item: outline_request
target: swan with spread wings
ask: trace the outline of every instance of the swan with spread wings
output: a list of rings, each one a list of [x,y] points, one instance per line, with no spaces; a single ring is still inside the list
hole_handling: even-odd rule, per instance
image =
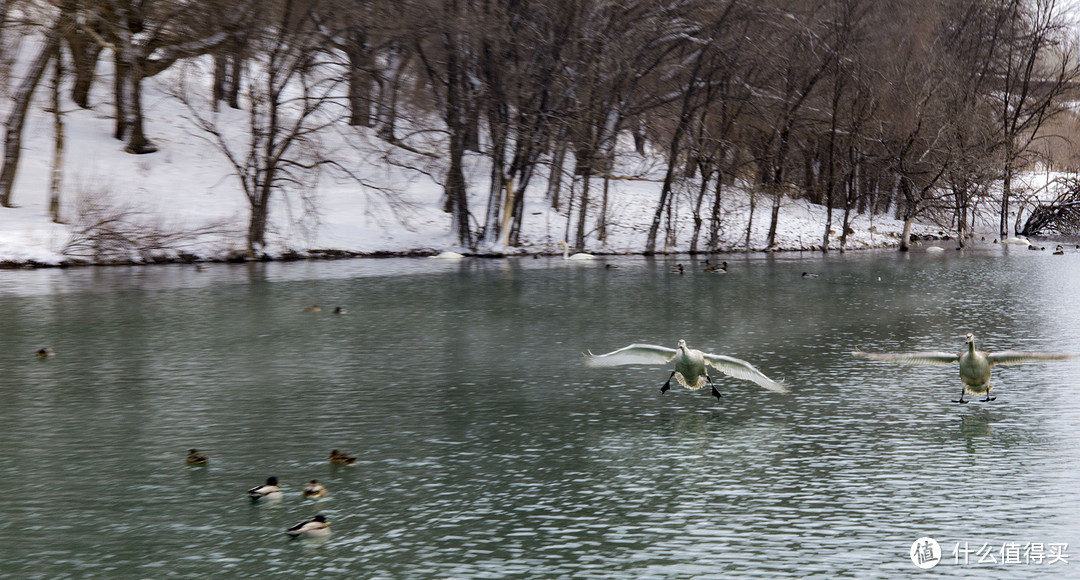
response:
[[[991,370],[994,364],[1009,364],[1025,362],[1069,359],[1075,355],[1008,350],[992,353],[975,349],[975,336],[971,333],[967,333],[965,341],[967,349],[957,354],[937,351],[899,353],[867,353],[860,351],[852,352],[855,356],[872,360],[892,362],[904,365],[937,364],[943,365],[958,362],[962,386],[960,398],[952,402],[963,404],[969,402],[963,399],[964,391],[987,395],[979,402],[988,402],[997,399],[990,396],[990,391],[993,387],[991,380]]]
[[[674,369],[661,389],[662,394],[670,389],[671,378],[675,378],[685,388],[696,390],[708,385],[712,387],[711,392],[719,400],[720,394],[713,384],[706,366],[712,366],[724,374],[740,379],[751,381],[768,390],[785,394],[789,390],[781,382],[773,381],[749,363],[737,358],[704,352],[689,348],[684,340],[679,340],[677,349],[648,344],[633,344],[606,354],[594,355],[590,352],[585,355],[585,364],[594,367],[603,367],[633,364],[662,364],[674,362]]]

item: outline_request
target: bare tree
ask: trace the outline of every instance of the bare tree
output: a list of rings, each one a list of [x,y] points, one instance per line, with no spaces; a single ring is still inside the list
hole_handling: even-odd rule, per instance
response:
[[[32,101],[32,97],[51,59],[56,55],[59,44],[61,19],[58,19],[55,24],[49,26],[45,33],[37,54],[30,64],[13,97],[13,104],[4,126],[5,131],[3,165],[0,171],[0,206],[12,207],[12,190],[22,152],[22,137],[24,124]]]
[[[325,65],[317,60],[321,40],[317,33],[313,17],[314,3],[295,0],[281,0],[264,7],[265,25],[253,30],[251,41],[259,58],[252,64],[253,74],[243,93],[246,103],[246,127],[238,135],[231,126],[232,113],[208,112],[185,91],[180,91],[194,122],[232,165],[249,203],[250,213],[247,231],[247,249],[250,256],[257,256],[264,249],[271,202],[275,195],[309,186],[317,176],[319,168],[337,164],[319,151],[318,133],[343,118],[333,112],[341,81],[333,75],[324,74]]]

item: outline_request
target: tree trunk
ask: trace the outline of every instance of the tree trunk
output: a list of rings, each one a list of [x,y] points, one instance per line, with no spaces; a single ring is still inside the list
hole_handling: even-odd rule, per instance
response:
[[[909,213],[904,216],[904,222],[902,235],[900,244],[899,251],[906,252],[910,250],[910,241],[912,224],[914,216]]]
[[[471,232],[470,232],[466,182],[464,177],[463,162],[466,146],[467,121],[464,100],[465,76],[459,65],[456,52],[457,47],[451,43],[447,43],[447,85],[446,120],[449,132],[449,167],[444,188],[447,208],[451,214],[452,224],[451,229],[461,246],[471,247]]]
[[[224,54],[223,49],[219,49],[219,52],[214,55],[214,59],[215,67],[212,82],[212,108],[216,113],[219,109],[219,104],[225,97],[225,91],[228,66],[228,57]]]
[[[362,31],[354,27],[350,27],[347,34],[346,54],[349,60],[348,79],[348,97],[350,109],[349,124],[355,126],[371,127],[375,124],[372,115],[372,71],[374,67],[374,59]]]
[[[589,196],[591,172],[591,163],[587,163],[582,174],[582,185],[580,197],[578,220],[574,244],[574,248],[578,251],[585,251],[585,233],[588,204],[589,204]]]
[[[158,151],[157,147],[146,138],[144,131],[144,118],[141,106],[141,85],[142,77],[141,70],[134,58],[130,68],[130,73],[127,80],[130,86],[129,91],[131,100],[126,109],[130,117],[127,123],[128,129],[128,141],[124,151],[138,155],[152,153]]]
[[[689,254],[698,254],[698,240],[703,223],[703,219],[701,216],[701,208],[706,191],[708,183],[711,177],[709,171],[702,167],[702,174],[700,188],[695,203],[693,214],[693,230],[690,242]]]
[[[719,246],[720,218],[724,173],[721,169],[716,172],[716,182],[713,202],[710,220],[710,231],[708,248],[710,252],[716,252]]]
[[[551,163],[551,169],[549,175],[547,194],[552,209],[558,210],[559,208],[563,168],[567,146],[565,139],[558,139]]]
[[[251,210],[247,237],[249,257],[255,258],[258,254],[265,246],[265,233],[267,224],[269,205],[268,200],[269,196],[269,192],[258,194],[264,200],[258,200],[251,204]]]
[[[0,206],[11,207],[12,189],[21,155],[21,136],[34,91],[39,83],[50,60],[57,51],[59,40],[58,32],[55,27],[47,32],[38,54],[31,63],[24,78],[13,96],[13,102],[5,126],[5,134],[3,168],[0,172]]]
[[[1004,166],[1000,212],[999,234],[1003,239],[1008,236],[1009,212],[1009,205],[1011,194],[1011,185],[1013,173],[1012,168],[1012,156],[1011,147],[1007,145]]]
[[[60,212],[60,195],[62,187],[63,171],[63,156],[65,137],[63,117],[63,112],[61,108],[61,85],[63,78],[63,59],[58,50],[55,60],[55,71],[52,94],[52,109],[54,124],[54,151],[49,194],[49,213],[54,223],[62,223]]]
[[[115,120],[114,139],[124,141],[128,135],[129,129],[130,116],[128,109],[130,105],[131,97],[128,93],[130,86],[128,79],[131,73],[125,56],[118,52],[114,52],[114,98]]]
[[[67,43],[71,51],[74,77],[71,90],[71,100],[81,108],[85,109],[89,108],[89,93],[95,79],[95,69],[103,47],[77,30],[67,36]]]
[[[610,175],[605,174],[603,179],[602,198],[602,204],[597,226],[598,232],[598,240],[605,243],[607,239],[607,211],[609,204],[609,197]]]

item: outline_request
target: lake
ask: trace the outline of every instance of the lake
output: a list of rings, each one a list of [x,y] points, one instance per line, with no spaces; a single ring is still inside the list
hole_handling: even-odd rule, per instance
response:
[[[909,553],[918,538],[935,538],[942,553],[934,575],[989,578],[1080,577],[1080,360],[995,367],[995,402],[954,404],[960,388],[957,366],[906,367],[851,357],[851,351],[963,350],[964,333],[975,332],[979,348],[1080,353],[1080,249],[1062,255],[987,244],[964,252],[726,255],[728,274],[705,274],[703,259],[620,257],[581,264],[550,258],[438,260],[396,259],[192,266],[120,267],[0,272],[0,578],[553,578],[906,577],[919,572]],[[770,393],[749,382],[718,376],[719,402],[705,390],[659,392],[671,369],[664,366],[584,367],[581,352],[603,353],[638,341],[674,347],[679,338],[704,351],[743,358],[791,388],[791,394]],[[334,532],[324,541],[289,539],[285,529],[322,513]],[[280,479],[286,497],[277,504],[253,505],[244,493],[270,476]],[[323,501],[304,500],[299,490],[314,478],[330,489]],[[330,466],[326,455],[335,448],[358,456],[356,466]],[[184,465],[189,447],[211,455],[206,468]],[[34,356],[44,346],[57,356]]]

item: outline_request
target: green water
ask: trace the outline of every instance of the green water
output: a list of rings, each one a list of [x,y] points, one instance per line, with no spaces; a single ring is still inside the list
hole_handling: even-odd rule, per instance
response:
[[[957,367],[902,367],[856,359],[849,351],[957,350],[971,330],[986,350],[1023,349],[1080,352],[1080,256],[993,248],[941,255],[899,254],[728,256],[729,274],[707,274],[688,259],[617,258],[604,263],[568,264],[559,259],[437,261],[418,259],[212,266],[204,273],[187,266],[0,272],[0,578],[457,578],[572,577],[576,578],[905,577],[919,572],[908,557],[911,544],[922,535],[936,538],[944,554],[934,574],[987,577],[1080,577],[1080,360],[994,368],[996,402],[956,405]],[[696,348],[746,359],[792,388],[787,396],[725,377],[717,380],[723,399],[677,388],[661,396],[665,367],[585,368],[581,351],[605,352],[637,341],[673,346],[681,338]],[[1069,563],[1006,563],[998,549],[1006,543],[1068,543]],[[318,543],[288,539],[283,530],[317,513],[326,514],[334,534]],[[244,492],[272,474],[283,482],[286,498],[278,505],[251,505]],[[993,547],[997,563],[954,562],[953,549]],[[301,499],[300,488],[312,478],[325,483],[331,494],[319,503]],[[332,467],[325,458],[333,447],[359,456],[356,467]],[[182,459],[193,446],[212,456],[208,468],[189,468]],[[58,354],[43,360],[33,354],[46,345]],[[686,275],[670,273],[676,261],[686,265]]]

